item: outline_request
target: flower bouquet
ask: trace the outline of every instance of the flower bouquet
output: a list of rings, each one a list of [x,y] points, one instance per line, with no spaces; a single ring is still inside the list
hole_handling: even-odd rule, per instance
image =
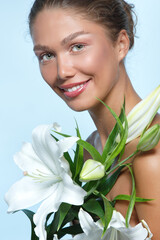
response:
[[[125,240],[130,239],[146,239],[148,235],[148,228],[144,220],[135,227],[131,227],[129,224],[135,202],[151,201],[151,199],[145,199],[136,196],[135,182],[131,164],[126,161],[141,151],[147,151],[155,147],[160,138],[160,125],[158,124],[149,127],[160,106],[160,85],[146,98],[134,107],[127,117],[125,114],[125,106],[123,106],[119,117],[113,112],[114,111],[102,102],[110,111],[116,120],[116,124],[108,138],[101,155],[89,142],[82,140],[78,126],[76,126],[76,137],[71,136],[61,133],[60,128],[58,124],[50,125],[41,125],[34,129],[32,135],[32,143],[24,143],[21,150],[14,157],[14,161],[23,172],[24,177],[13,185],[5,195],[5,199],[9,207],[7,212],[14,212],[21,210],[27,215],[31,223],[31,240],[51,240],[66,239],[83,240],[90,239],[94,240],[121,239]],[[128,168],[131,174],[132,182],[132,191],[131,195],[118,195],[111,201],[107,199],[106,195],[110,192],[123,168]],[[131,155],[124,159],[123,154],[127,143],[140,136],[136,150]],[[115,203],[120,200],[129,201],[128,210],[125,218],[118,212],[114,209]],[[40,202],[42,202],[36,213],[26,209]],[[84,162],[83,157],[84,148],[92,157]],[[69,150],[76,142],[76,147],[72,158]],[[137,237],[132,237],[131,229],[137,231]]]

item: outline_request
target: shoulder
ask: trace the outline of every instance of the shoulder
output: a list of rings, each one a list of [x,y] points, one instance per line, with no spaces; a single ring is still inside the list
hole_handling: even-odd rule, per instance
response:
[[[143,168],[144,170],[148,172],[148,173],[153,171],[157,171],[157,167],[159,170],[160,164],[160,141],[157,146],[153,149],[149,151],[141,153],[133,160],[133,170],[134,170],[136,174],[136,172]]]
[[[137,180],[139,179],[146,178],[150,176],[154,179],[154,178],[159,176],[160,179],[160,140],[159,142],[155,148],[149,151],[143,152],[136,157],[133,162],[133,169],[135,176]],[[158,113],[155,118],[152,125],[156,124],[160,124],[160,116]]]
[[[154,149],[145,153],[143,153],[136,157],[133,162],[133,170],[135,179],[136,189],[136,196],[144,198],[153,199],[152,201],[137,203],[135,205],[136,212],[139,220],[144,220],[147,222],[154,237],[153,239],[159,239],[160,233],[159,223],[160,221],[160,203],[159,205],[160,199],[160,142]]]
[[[144,196],[142,197],[153,198],[152,196],[148,196],[147,192],[150,194],[151,190],[153,194],[154,186],[159,188],[159,195],[160,193],[160,141],[157,146],[153,149],[147,152],[142,153],[140,154],[134,159],[133,164],[133,170],[135,178],[136,184],[137,193],[139,192],[140,196],[142,192],[143,193],[146,193],[147,196]],[[156,191],[157,193],[157,188]]]

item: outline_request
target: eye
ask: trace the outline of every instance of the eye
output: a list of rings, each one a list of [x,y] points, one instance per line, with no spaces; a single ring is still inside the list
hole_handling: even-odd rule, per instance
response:
[[[54,57],[55,56],[51,53],[44,53],[46,54],[42,54],[39,58],[40,62],[43,64],[53,59]]]
[[[82,44],[77,44],[73,46],[72,49],[73,52],[77,52],[82,50],[85,46]]]

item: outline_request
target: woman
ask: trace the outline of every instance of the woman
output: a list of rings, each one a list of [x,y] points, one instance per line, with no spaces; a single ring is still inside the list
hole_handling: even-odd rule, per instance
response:
[[[30,30],[34,46],[34,51],[39,61],[40,69],[42,75],[44,79],[49,85],[67,104],[71,108],[76,111],[88,110],[98,130],[89,136],[88,141],[95,145],[100,152],[103,148],[109,134],[115,123],[114,119],[104,106],[96,98],[100,99],[113,109],[118,116],[125,97],[125,107],[126,115],[141,100],[133,88],[125,68],[124,60],[129,50],[133,47],[134,41],[134,25],[132,13],[132,6],[121,0],[36,0],[31,10],[29,18]],[[153,234],[153,240],[160,240],[160,232],[159,228],[160,216],[160,207],[159,203],[160,197],[160,142],[153,150],[139,155],[135,158],[130,160],[135,176],[137,196],[147,198],[152,198],[156,200],[145,203],[136,203],[130,222],[131,226],[136,226],[144,218]],[[119,194],[131,194],[131,179],[129,171],[126,168],[121,174],[112,190],[107,195],[108,199],[112,199]],[[118,201],[115,207],[124,217],[127,211],[128,203],[124,201]],[[137,143],[137,139],[127,144],[124,156],[127,156],[135,150]],[[151,124],[160,123],[160,115],[156,116]],[[85,158],[88,158],[87,153]]]

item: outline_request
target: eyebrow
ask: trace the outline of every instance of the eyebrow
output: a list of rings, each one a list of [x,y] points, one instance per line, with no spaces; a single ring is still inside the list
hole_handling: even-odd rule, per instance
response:
[[[72,33],[66,37],[61,41],[61,44],[62,46],[66,44],[74,39],[80,35],[90,34],[89,33],[84,31],[80,31],[78,32]],[[39,50],[46,51],[50,51],[50,52],[53,50],[44,45],[38,45],[40,44],[36,45],[35,45],[33,49],[33,51],[37,51]]]
[[[80,32],[76,32],[71,34],[65,38],[61,41],[61,45],[64,45],[71,41],[75,38],[79,36],[80,35],[90,34],[88,32],[82,31],[78,31]]]
[[[47,46],[38,44],[39,45],[35,45],[33,49],[34,53],[36,51],[41,51],[39,50],[51,52],[54,51],[48,47]]]

